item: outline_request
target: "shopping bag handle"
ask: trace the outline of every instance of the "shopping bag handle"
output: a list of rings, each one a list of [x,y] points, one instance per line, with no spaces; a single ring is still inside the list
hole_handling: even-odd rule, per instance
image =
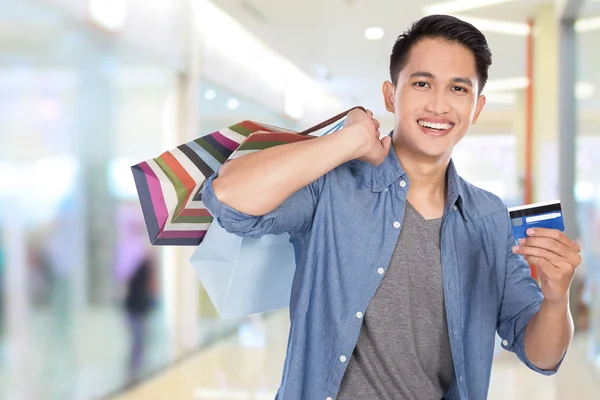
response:
[[[318,131],[323,128],[328,126],[335,122],[336,122],[345,117],[352,111],[355,109],[359,109],[366,113],[365,107],[360,106],[356,106],[325,121],[321,123],[303,131],[298,134],[301,135],[307,135],[314,132]]]

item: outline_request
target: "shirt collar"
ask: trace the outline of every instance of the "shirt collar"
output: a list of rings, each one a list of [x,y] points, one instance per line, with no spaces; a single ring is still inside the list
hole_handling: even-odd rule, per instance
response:
[[[464,199],[462,186],[460,178],[457,171],[453,160],[451,159],[448,166],[446,175],[448,191],[447,204],[453,206],[457,206],[463,215],[463,217],[465,216],[464,211]]]
[[[393,144],[392,144],[387,156],[384,160],[383,163],[377,166],[371,165],[372,188],[373,192],[380,192],[391,185],[393,183],[401,178],[408,180],[408,178],[395,152]]]
[[[400,179],[403,179],[408,182],[408,177],[398,158],[393,145],[392,145],[388,154],[383,163],[378,166],[371,165],[372,192],[381,192]],[[458,206],[462,212],[463,204],[463,192],[461,182],[453,160],[450,160],[446,174],[448,194],[447,199],[447,206]]]

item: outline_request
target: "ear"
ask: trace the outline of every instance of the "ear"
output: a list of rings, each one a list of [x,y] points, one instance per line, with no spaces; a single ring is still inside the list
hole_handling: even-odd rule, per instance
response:
[[[480,95],[478,98],[475,113],[472,121],[472,125],[476,124],[480,114],[484,107],[486,103],[486,99],[484,95]]]
[[[392,82],[386,81],[383,84],[382,89],[385,105],[386,110],[389,112],[394,113],[395,92],[395,88]]]

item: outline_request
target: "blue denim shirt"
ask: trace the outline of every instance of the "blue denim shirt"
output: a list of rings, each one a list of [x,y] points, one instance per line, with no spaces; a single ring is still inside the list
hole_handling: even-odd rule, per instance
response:
[[[266,234],[290,233],[295,250],[297,266],[290,301],[290,331],[282,382],[277,396],[278,400],[318,400],[335,399],[347,365],[357,342],[362,321],[358,312],[365,313],[388,267],[401,230],[410,183],[393,148],[386,159],[379,167],[356,160],[344,164],[297,192],[271,213],[258,217],[246,215],[220,202],[214,195],[211,176],[203,188],[203,201],[218,223],[228,231],[243,236],[259,237]],[[547,376],[557,371],[540,371],[528,359],[524,350],[524,333],[529,320],[539,310],[543,296],[525,261],[511,250],[515,243],[506,206],[497,196],[473,186],[460,178],[452,161],[447,172],[448,196],[442,222],[441,243],[442,273],[448,328],[455,372],[446,399],[480,400],[487,398],[496,334],[502,338],[503,348],[514,353],[531,369]]]

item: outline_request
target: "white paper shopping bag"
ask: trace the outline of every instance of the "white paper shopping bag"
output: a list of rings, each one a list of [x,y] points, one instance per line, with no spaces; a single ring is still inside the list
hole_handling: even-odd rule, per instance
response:
[[[293,245],[289,241],[289,234],[277,235],[266,235],[258,239],[238,236],[227,232],[218,223],[212,223],[209,228],[204,239],[190,259],[197,274],[217,310],[222,318],[234,318],[257,313],[289,307],[291,288],[296,265]]]

